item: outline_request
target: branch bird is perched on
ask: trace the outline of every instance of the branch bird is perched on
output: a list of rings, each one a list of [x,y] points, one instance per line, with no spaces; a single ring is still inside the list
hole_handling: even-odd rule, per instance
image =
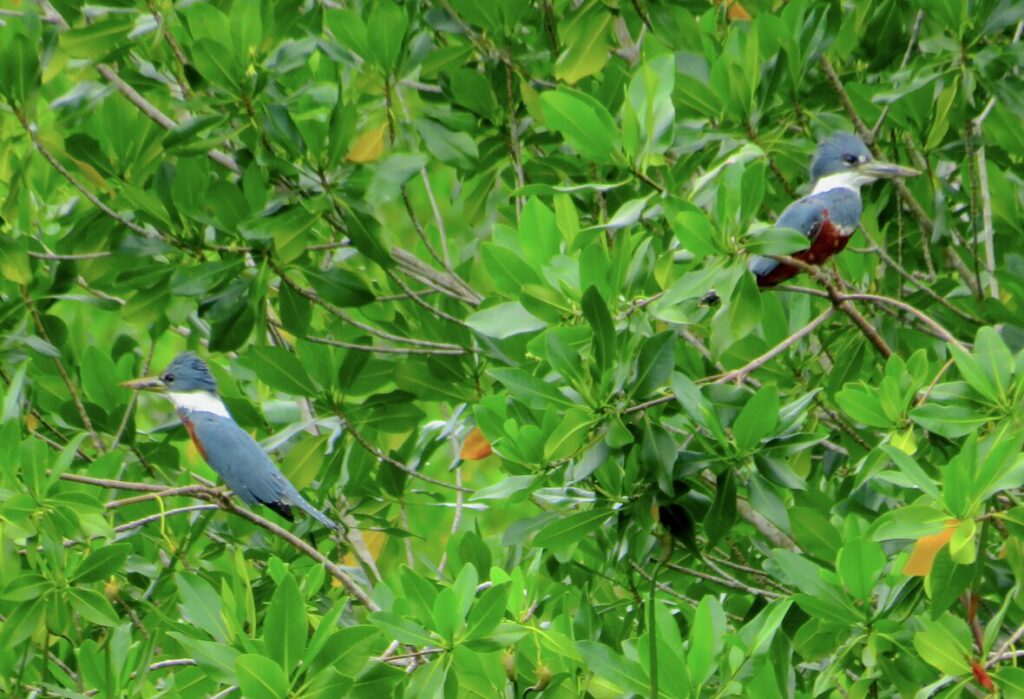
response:
[[[833,255],[844,249],[859,224],[862,208],[860,186],[882,178],[910,177],[920,173],[916,170],[898,165],[874,160],[870,152],[861,139],[854,134],[841,132],[833,135],[819,146],[811,165],[813,185],[811,193],[790,204],[783,212],[775,224],[776,228],[791,228],[803,233],[812,242],[809,248],[793,254],[794,258],[810,264],[820,265]],[[755,274],[759,286],[773,286],[796,275],[800,269],[771,258],[755,256],[750,260],[749,269]]]
[[[206,364],[193,353],[187,352],[177,356],[159,376],[143,378],[123,383],[128,388],[161,392],[172,401],[182,422],[203,458],[220,476],[228,487],[246,503],[266,505],[289,521],[293,521],[291,506],[297,506],[328,528],[337,529],[338,525],[309,503],[285,477],[256,442],[232,418],[217,393],[216,384]]]

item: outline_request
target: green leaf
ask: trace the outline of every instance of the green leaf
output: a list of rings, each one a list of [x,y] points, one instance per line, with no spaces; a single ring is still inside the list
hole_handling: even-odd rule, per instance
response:
[[[270,659],[260,655],[252,654],[239,655],[235,663],[235,669],[239,686],[243,695],[249,699],[285,699],[288,694],[289,685],[284,670],[276,663]]]
[[[580,26],[573,41],[569,42],[567,50],[560,56],[554,67],[554,77],[571,85],[586,77],[599,72],[606,64],[610,56],[609,35],[614,22],[612,14],[605,11],[597,11],[591,13],[579,22]]]
[[[219,86],[233,90],[237,89],[241,80],[242,72],[241,66],[237,62],[232,51],[221,42],[203,38],[194,43],[192,47],[192,58],[198,71],[209,81]]]
[[[683,247],[694,255],[698,259],[723,252],[720,246],[718,236],[709,218],[703,211],[686,209],[677,213],[668,220],[677,239]]]
[[[976,391],[992,403],[998,402],[999,395],[994,386],[989,375],[973,355],[956,345],[949,343],[949,351],[965,381]]]
[[[935,481],[927,475],[921,467],[909,456],[905,452],[890,445],[884,445],[880,448],[887,454],[910,481],[936,502],[941,502],[942,498]]]
[[[491,633],[503,618],[510,591],[510,583],[502,583],[492,587],[484,592],[475,603],[469,613],[466,625],[466,631],[463,641],[469,641],[481,638]]]
[[[33,45],[29,38],[19,33],[13,36],[8,44],[0,52],[0,91],[11,100],[20,103],[25,103],[36,88],[39,82],[39,70],[38,47]]]
[[[579,542],[589,534],[602,526],[612,513],[605,508],[596,508],[588,511],[574,513],[551,522],[543,527],[534,538],[532,545],[536,548],[542,548],[556,550],[564,549]]]
[[[337,306],[346,307],[356,307],[365,305],[373,301],[375,297],[360,276],[339,267],[325,271],[315,271],[304,268],[304,273],[313,287],[323,299]]]
[[[915,504],[886,512],[875,521],[872,527],[873,538],[877,541],[882,541],[896,539],[917,539],[923,536],[936,534],[946,528],[946,523],[950,518],[948,514],[937,508]]]
[[[401,618],[389,612],[380,611],[369,614],[369,620],[379,628],[385,636],[396,639],[401,642],[417,646],[435,645],[436,639],[425,628],[410,620]]]
[[[259,378],[264,383],[277,390],[297,396],[311,396],[317,394],[317,388],[295,355],[280,347],[251,347],[245,355],[244,362]]]
[[[841,581],[848,591],[856,598],[866,601],[870,600],[877,578],[888,561],[879,543],[859,537],[846,542],[840,550],[837,559],[837,571]]]
[[[692,680],[698,685],[702,685],[712,677],[715,667],[715,660],[722,651],[727,627],[725,614],[719,601],[711,595],[704,595],[697,607],[690,630],[687,654],[687,663]]]
[[[581,640],[576,643],[576,647],[583,656],[589,669],[600,677],[610,681],[619,694],[626,693],[632,693],[641,696],[647,696],[649,692],[648,682],[643,680],[645,674],[639,663],[634,660],[628,659],[619,654],[604,644],[588,640]]]
[[[469,501],[506,500],[515,494],[531,488],[536,480],[536,476],[509,476],[492,485],[478,490],[469,497]]]
[[[593,331],[593,343],[594,355],[598,371],[603,375],[607,372],[615,358],[616,351],[616,338],[614,322],[606,304],[595,286],[590,286],[584,293],[582,299],[582,308],[583,314]]]
[[[287,284],[282,284],[278,290],[278,311],[281,322],[285,329],[294,334],[300,336],[305,335],[308,330],[312,316],[312,304],[308,299],[300,294]]]
[[[589,410],[577,409],[569,409],[565,414],[562,421],[544,444],[544,457],[546,461],[558,461],[574,456],[584,443],[586,437],[597,421]]]
[[[206,296],[213,289],[239,273],[243,266],[241,260],[233,259],[181,267],[172,274],[170,281],[170,285],[172,293],[179,296]]]
[[[676,333],[672,331],[665,331],[645,339],[641,345],[637,358],[637,376],[629,391],[629,395],[639,398],[644,398],[656,390],[661,388],[666,384],[674,366],[674,353]]]
[[[120,572],[131,550],[131,546],[127,544],[111,544],[95,550],[88,555],[79,565],[70,579],[72,583],[85,583],[98,581]]]
[[[46,611],[46,597],[41,597],[27,600],[18,605],[7,616],[3,626],[0,630],[0,647],[11,651],[30,637],[43,619]]]
[[[591,97],[575,91],[561,89],[544,92],[540,97],[541,106],[548,127],[561,133],[569,144],[584,158],[599,163],[610,163],[615,155],[615,144],[617,131],[612,118],[605,107]]]
[[[884,428],[894,428],[894,424],[882,408],[876,393],[863,385],[848,385],[836,395],[836,402],[844,412],[855,420],[869,426]]]
[[[208,582],[194,575],[188,573],[178,572],[174,576],[180,597],[183,614],[186,620],[195,626],[205,631],[217,641],[223,643],[230,639],[231,635],[221,614],[221,606],[220,597]]]
[[[82,359],[81,381],[87,397],[96,404],[110,410],[127,403],[130,393],[120,386],[116,368],[108,353],[103,352],[95,346],[91,345],[86,349]]]
[[[788,228],[776,228],[772,227],[763,230],[747,239],[746,247],[749,252],[764,255],[788,255],[808,248],[809,242],[807,236],[796,230]]]
[[[4,601],[21,602],[45,597],[47,593],[55,588],[55,582],[37,574],[23,572],[8,583],[0,596]]]
[[[969,630],[964,622],[947,613],[935,621],[923,620],[924,629],[913,636],[913,644],[922,659],[945,674],[955,676],[971,672],[968,658],[972,656]]]
[[[68,592],[69,599],[71,606],[85,621],[107,627],[116,627],[120,622],[117,614],[105,596],[99,592],[86,588],[72,588]]]
[[[532,408],[542,409],[551,401],[567,406],[573,406],[572,401],[567,398],[552,385],[535,377],[521,369],[513,368],[491,368],[486,371],[492,378],[502,383],[510,392],[511,396]]]
[[[455,593],[452,588],[444,588],[439,592],[434,601],[433,610],[433,624],[432,628],[442,639],[445,647],[451,647],[455,635],[460,629],[464,618],[458,612],[458,601]]]
[[[408,24],[408,17],[403,9],[390,0],[383,0],[374,4],[367,25],[367,37],[373,37],[373,41],[369,42],[368,51],[369,57],[381,68],[387,73],[393,73],[397,69]]]
[[[994,388],[996,394],[1000,400],[1005,400],[1010,390],[1014,364],[1013,356],[996,329],[988,325],[979,329],[976,338],[974,352],[978,363],[983,369]]]
[[[777,390],[772,386],[763,386],[746,403],[735,420],[732,427],[737,446],[742,451],[748,451],[754,448],[775,429],[778,422],[780,406]]]
[[[734,475],[732,469],[727,469],[718,475],[716,481],[715,498],[705,518],[705,529],[709,542],[713,544],[720,540],[731,528],[736,518],[737,512],[737,493]]]
[[[802,549],[821,560],[833,560],[838,552],[842,542],[840,535],[836,528],[826,516],[818,510],[810,507],[791,507],[787,512],[793,536]]]
[[[367,28],[360,15],[352,10],[329,8],[325,10],[326,21],[331,32],[343,47],[364,58],[369,56],[369,43],[367,37]]]
[[[297,664],[304,652],[308,635],[305,602],[292,575],[286,574],[278,582],[266,614],[263,630],[269,658],[282,668],[287,676]]]
[[[991,419],[986,415],[980,414],[968,405],[941,405],[934,403],[928,403],[910,411],[909,416],[913,421],[931,432],[952,439],[963,437],[979,429]]]
[[[291,483],[301,490],[310,484],[316,478],[325,462],[324,448],[329,439],[329,435],[324,434],[316,437],[307,436],[291,446],[281,465],[281,471]]]
[[[545,327],[546,323],[531,314],[517,301],[499,304],[472,314],[466,318],[466,323],[473,329],[483,335],[497,339],[504,339],[515,335],[537,331]]]

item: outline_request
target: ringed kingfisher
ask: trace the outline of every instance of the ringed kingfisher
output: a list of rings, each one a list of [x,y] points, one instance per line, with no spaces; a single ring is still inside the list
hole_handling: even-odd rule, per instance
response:
[[[911,168],[875,160],[862,140],[852,133],[839,132],[826,139],[817,149],[811,165],[812,192],[790,204],[776,221],[775,227],[795,229],[805,235],[811,243],[809,248],[792,254],[794,258],[810,264],[820,265],[833,255],[844,249],[859,224],[862,207],[860,187],[881,178],[911,177],[920,173]],[[798,274],[800,269],[768,257],[754,256],[747,267],[755,274],[759,287],[773,286]]]
[[[308,502],[286,478],[252,437],[233,420],[218,394],[215,381],[206,364],[195,353],[187,352],[177,356],[159,376],[142,378],[122,383],[128,388],[161,392],[172,401],[182,422],[201,455],[232,491],[248,504],[264,504],[291,522],[295,520],[290,507],[297,506],[326,527],[337,530],[338,525]]]

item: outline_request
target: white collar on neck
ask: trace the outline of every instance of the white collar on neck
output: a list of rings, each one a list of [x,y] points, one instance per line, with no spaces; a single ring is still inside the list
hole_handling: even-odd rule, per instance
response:
[[[874,178],[867,178],[853,171],[842,171],[818,179],[814,184],[811,194],[817,194],[835,189],[841,188],[850,190],[858,194],[861,185],[873,181]]]
[[[174,404],[177,410],[188,412],[204,412],[213,414],[221,417],[230,418],[229,412],[221,399],[215,394],[205,391],[183,392],[175,392],[171,391],[166,394]]]

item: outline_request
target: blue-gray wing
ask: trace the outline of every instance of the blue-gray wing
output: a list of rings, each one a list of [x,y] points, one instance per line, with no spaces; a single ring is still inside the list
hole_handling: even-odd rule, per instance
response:
[[[265,504],[282,513],[287,513],[287,505],[296,505],[329,528],[336,529],[337,525],[309,503],[286,478],[252,437],[238,426],[233,420],[212,414],[199,412],[189,416],[196,438],[200,443],[207,462],[220,476],[229,488],[248,504]]]
[[[820,196],[808,196],[795,201],[786,208],[776,222],[775,227],[780,228],[791,228],[803,233],[812,242],[816,236],[827,211],[826,203]],[[749,270],[759,277],[768,275],[781,264],[776,260],[761,256],[753,256],[748,264]]]

